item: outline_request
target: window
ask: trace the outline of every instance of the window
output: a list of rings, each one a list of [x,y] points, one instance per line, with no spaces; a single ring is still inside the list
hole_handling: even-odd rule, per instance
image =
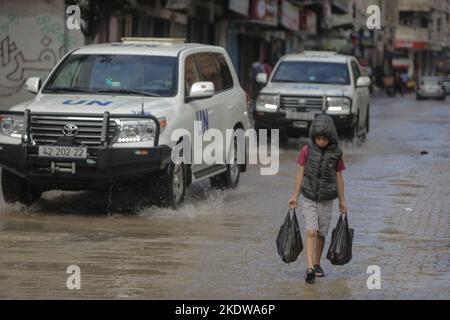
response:
[[[356,62],[354,61],[352,61],[351,66],[352,64],[352,69],[354,77],[354,78],[355,84],[357,80],[361,75],[361,73],[359,68]]]
[[[193,55],[186,57],[185,66],[185,96],[189,96],[190,91],[192,84],[196,82],[201,81],[199,75],[195,61],[194,57]]]
[[[413,13],[408,11],[406,12],[400,12],[399,15],[399,24],[403,26],[413,26]]]
[[[347,63],[316,62],[314,61],[283,61],[277,68],[271,82],[286,82],[297,83],[320,84],[328,84],[349,85],[350,83]]]
[[[420,27],[423,28],[428,28],[428,19],[424,18],[421,19]]]
[[[166,97],[176,95],[177,85],[177,59],[172,57],[129,55],[91,55],[73,54],[66,59],[58,68],[53,75],[45,89],[47,91],[64,90],[69,92],[83,90],[90,92],[106,93],[120,90],[125,91],[135,91],[158,95]]]
[[[66,63],[64,68],[60,69],[60,71],[57,78],[54,79],[53,85],[59,87],[65,87],[78,86],[78,82],[80,81],[80,77],[86,73],[86,68],[83,68],[80,66],[87,57],[81,58],[83,59],[70,60]]]
[[[204,53],[194,55],[195,59],[199,73],[200,77],[200,81],[206,81],[214,83],[215,91],[217,92],[222,90],[223,86],[222,80],[217,70],[215,61],[212,54]]]
[[[216,90],[219,91],[229,89],[233,87],[233,81],[229,67],[223,54],[216,53],[214,55],[222,82],[223,86],[220,90]]]

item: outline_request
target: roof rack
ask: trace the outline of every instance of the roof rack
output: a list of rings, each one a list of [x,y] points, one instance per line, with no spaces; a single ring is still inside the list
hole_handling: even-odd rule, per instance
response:
[[[185,42],[185,38],[166,38],[146,37],[122,37],[121,40],[122,43],[131,44],[147,44],[151,43],[155,44],[170,45],[183,43]]]
[[[305,51],[301,53],[304,55],[314,57],[329,57],[339,55],[339,53],[335,51]]]

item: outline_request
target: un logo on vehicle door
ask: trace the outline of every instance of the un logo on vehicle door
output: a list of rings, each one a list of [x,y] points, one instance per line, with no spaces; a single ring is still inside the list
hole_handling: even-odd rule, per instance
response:
[[[63,133],[65,136],[72,137],[77,135],[78,133],[78,127],[76,125],[72,124],[66,124],[63,129]]]
[[[330,161],[330,163],[329,161],[327,165],[329,169],[331,169],[335,166],[334,165],[333,161]]]

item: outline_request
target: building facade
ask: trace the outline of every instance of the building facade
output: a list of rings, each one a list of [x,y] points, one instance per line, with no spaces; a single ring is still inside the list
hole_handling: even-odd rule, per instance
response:
[[[433,74],[449,74],[449,26],[450,0],[122,0],[127,4],[126,9],[100,15],[102,20],[94,37],[85,37],[80,30],[65,29],[66,7],[64,0],[0,0],[0,38],[2,63],[0,67],[0,108],[4,109],[31,97],[23,88],[27,77],[35,75],[45,77],[58,60],[70,49],[89,43],[96,43],[120,41],[121,37],[174,37],[185,38],[187,42],[207,43],[222,46],[228,51],[245,90],[254,96],[259,89],[255,81],[255,67],[264,64],[272,67],[283,54],[308,50],[331,50],[355,55],[364,66],[370,67],[378,85],[382,85],[382,77],[395,71],[406,72],[412,77]],[[371,4],[381,7],[381,30],[369,30],[366,25],[368,16],[367,9]]]
[[[450,0],[435,0],[431,1],[423,0],[398,0],[398,23],[395,28],[394,51],[394,55],[392,63],[393,70],[403,72],[407,72],[410,77],[416,78],[427,75],[444,75],[448,74],[446,58],[450,42],[448,41],[449,27]]]

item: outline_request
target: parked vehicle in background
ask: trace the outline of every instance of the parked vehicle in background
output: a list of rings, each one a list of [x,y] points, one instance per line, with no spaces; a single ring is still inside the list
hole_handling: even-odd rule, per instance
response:
[[[436,99],[445,100],[446,98],[446,92],[444,86],[443,80],[441,77],[431,76],[422,77],[419,82],[416,92],[416,99],[419,100],[427,98],[432,98]]]
[[[445,89],[446,95],[450,94],[450,78],[447,78],[443,79],[444,91]]]

